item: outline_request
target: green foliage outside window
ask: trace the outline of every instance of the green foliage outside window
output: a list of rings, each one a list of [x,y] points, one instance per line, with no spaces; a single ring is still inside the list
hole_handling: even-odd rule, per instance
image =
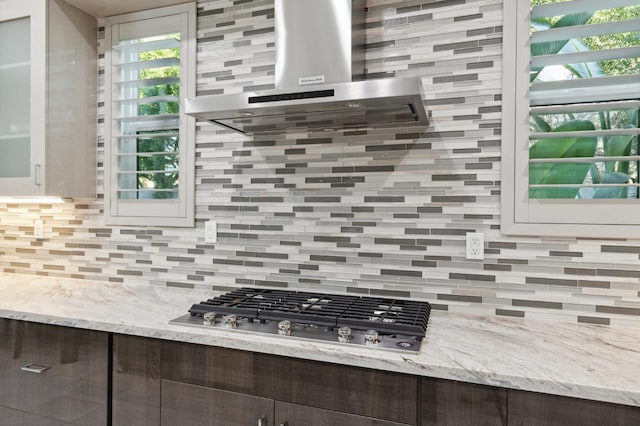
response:
[[[149,137],[144,139],[138,138],[137,149],[138,154],[151,153],[157,153],[153,155],[139,155],[137,159],[137,168],[139,172],[149,171],[149,173],[138,173],[138,189],[145,188],[152,188],[156,190],[172,190],[170,191],[153,191],[153,198],[159,199],[176,198],[179,179],[178,173],[179,159],[179,145],[178,128],[176,128],[147,131],[140,131],[137,135],[147,135],[172,133],[176,135],[168,136]],[[179,101],[163,99],[157,99],[138,104],[138,116],[145,116],[179,114]],[[179,83],[144,86],[139,89],[139,98],[146,98],[168,96],[179,97]],[[179,65],[173,65],[154,68],[148,68],[140,70],[139,79],[154,79],[168,77],[179,77],[180,69]],[[157,50],[140,52],[140,61],[148,61],[167,58],[180,58],[180,48],[169,48]],[[177,35],[170,35],[161,38],[177,38]]]
[[[575,184],[570,188],[530,188],[529,193],[530,198],[636,198],[640,196],[635,188],[618,187],[580,188],[579,184],[622,184],[638,182],[638,162],[609,160],[605,157],[625,157],[638,154],[638,135],[616,135],[596,137],[573,137],[535,140],[530,144],[529,155],[530,160],[602,156],[602,160],[595,163],[581,163],[577,162],[557,163],[531,162],[529,169],[529,181],[530,185]],[[638,108],[588,112],[539,115],[530,114],[530,133],[538,133],[619,129],[640,127]],[[640,31],[636,32],[612,34],[594,37],[538,43],[531,43],[531,56],[548,55],[636,46],[640,46]],[[531,20],[531,31],[640,18],[640,6],[629,6],[594,12]],[[563,65],[570,79],[590,78],[623,75],[640,75],[640,63],[638,58],[626,58],[599,62]],[[540,79],[543,68],[531,69],[530,80],[534,82]],[[559,2],[564,0],[532,0],[531,6]]]

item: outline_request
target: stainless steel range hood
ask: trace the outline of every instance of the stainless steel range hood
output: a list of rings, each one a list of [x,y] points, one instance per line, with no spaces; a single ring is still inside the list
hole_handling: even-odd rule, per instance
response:
[[[392,126],[427,126],[428,118],[422,97],[422,83],[419,77],[388,78],[367,80],[364,71],[365,0],[274,0],[276,28],[276,89],[235,94],[201,96],[185,100],[184,113],[245,134],[280,133],[292,130],[330,130]]]

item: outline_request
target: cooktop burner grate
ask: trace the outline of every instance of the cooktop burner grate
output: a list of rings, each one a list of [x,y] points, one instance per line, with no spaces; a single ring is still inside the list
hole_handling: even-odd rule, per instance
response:
[[[374,329],[381,333],[399,333],[420,338],[424,337],[431,308],[427,302],[394,299],[280,290],[249,288],[242,288],[193,305],[189,311],[192,316],[202,316],[210,311],[219,314],[233,314],[253,321],[284,320],[311,325],[328,327],[331,329],[346,326],[359,330]]]

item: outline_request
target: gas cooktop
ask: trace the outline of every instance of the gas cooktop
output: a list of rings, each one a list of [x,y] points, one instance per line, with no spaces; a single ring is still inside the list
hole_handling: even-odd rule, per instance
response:
[[[241,288],[193,305],[186,314],[169,322],[173,324],[210,328],[223,328],[243,332],[264,333],[297,338],[331,341],[347,344],[417,352],[424,337],[431,308],[428,303],[408,300],[281,290],[252,288]]]

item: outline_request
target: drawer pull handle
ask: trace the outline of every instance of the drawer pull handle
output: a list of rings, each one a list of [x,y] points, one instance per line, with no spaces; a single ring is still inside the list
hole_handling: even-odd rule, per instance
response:
[[[25,365],[21,367],[22,372],[23,371],[34,373],[41,374],[50,369],[51,367],[46,365],[34,363],[33,363]]]
[[[267,426],[267,424],[266,417],[261,417],[258,421],[257,425],[260,426]]]

